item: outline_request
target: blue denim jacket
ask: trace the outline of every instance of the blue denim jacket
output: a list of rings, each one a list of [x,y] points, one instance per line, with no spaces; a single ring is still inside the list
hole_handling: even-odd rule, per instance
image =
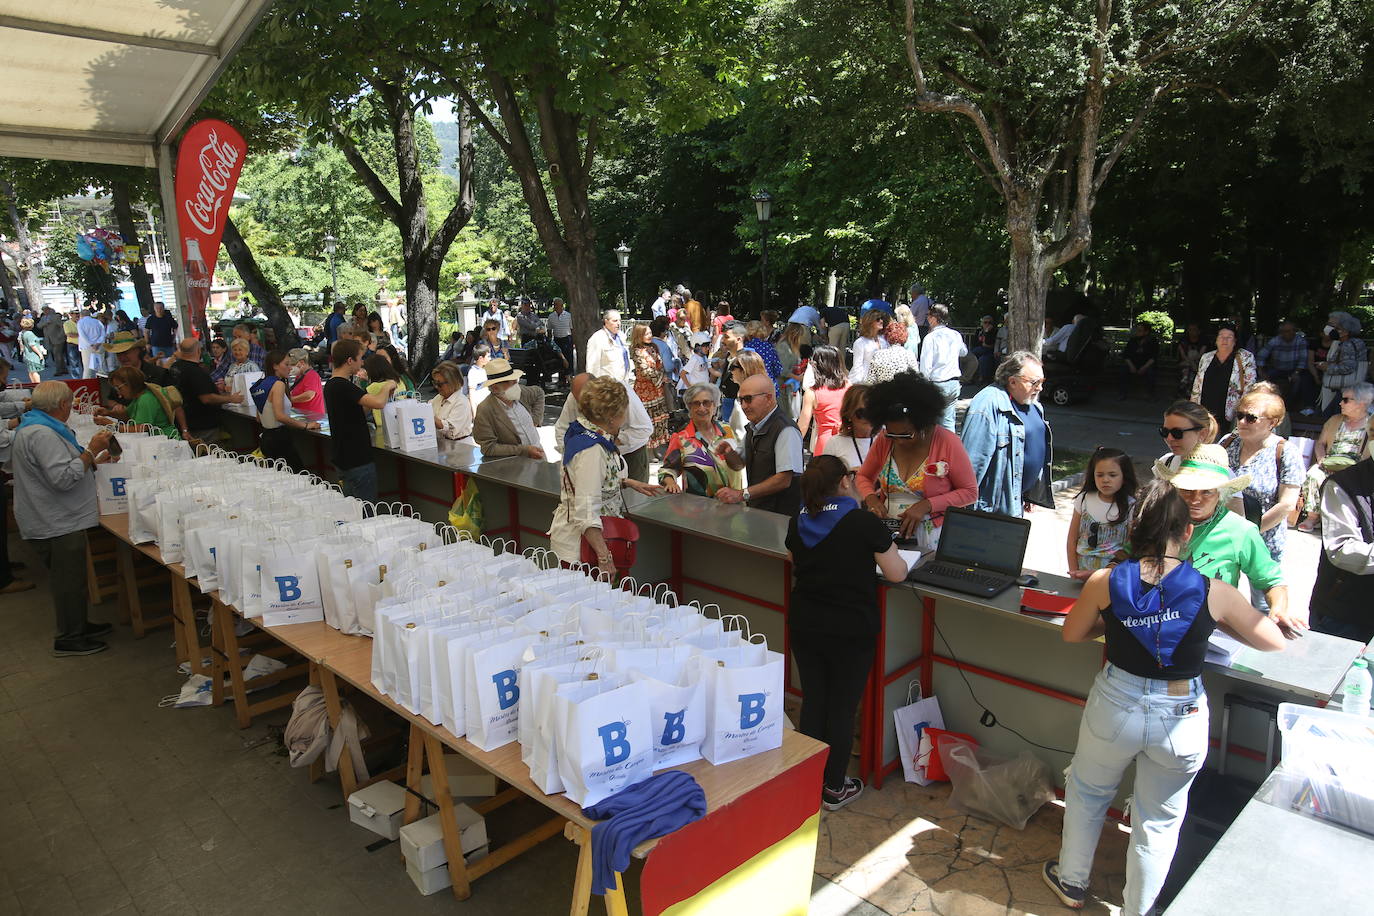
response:
[[[1052,431],[1047,421],[1046,461],[1039,486],[1023,496],[1022,464],[1024,460],[1025,438],[1024,423],[1014,408],[1007,390],[991,384],[977,394],[969,405],[962,428],[962,439],[978,483],[978,498],[973,508],[1021,517],[1024,500],[1053,509],[1053,496],[1049,486],[1052,457]],[[1036,401],[1032,407],[1044,415],[1043,407]]]

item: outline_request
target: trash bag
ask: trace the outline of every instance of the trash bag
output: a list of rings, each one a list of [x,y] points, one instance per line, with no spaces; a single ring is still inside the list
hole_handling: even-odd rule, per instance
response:
[[[1021,829],[1041,806],[1054,798],[1052,772],[1049,766],[1028,751],[1009,759],[991,754],[962,739],[939,742],[938,751],[952,785],[950,803],[952,807]]]

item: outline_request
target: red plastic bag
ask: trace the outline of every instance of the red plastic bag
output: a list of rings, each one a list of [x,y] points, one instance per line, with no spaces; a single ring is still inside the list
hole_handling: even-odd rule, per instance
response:
[[[964,741],[977,747],[978,742],[969,735],[934,727],[927,727],[922,733],[920,749],[918,752],[917,765],[924,765],[927,778],[933,781],[949,781],[940,750],[941,745],[956,741]]]

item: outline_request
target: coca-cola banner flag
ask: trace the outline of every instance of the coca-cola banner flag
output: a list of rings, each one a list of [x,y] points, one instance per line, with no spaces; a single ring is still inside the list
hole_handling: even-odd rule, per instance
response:
[[[183,255],[189,291],[189,315],[192,327],[203,329],[214,269],[232,198],[246,155],[246,143],[235,129],[223,121],[208,119],[191,126],[181,139],[175,176],[177,215],[183,246]]]

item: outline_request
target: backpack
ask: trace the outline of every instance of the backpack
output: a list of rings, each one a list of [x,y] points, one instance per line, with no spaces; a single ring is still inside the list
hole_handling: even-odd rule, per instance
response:
[[[250,394],[258,412],[262,413],[267,403],[272,386],[280,380],[276,375],[266,375],[250,386]]]

